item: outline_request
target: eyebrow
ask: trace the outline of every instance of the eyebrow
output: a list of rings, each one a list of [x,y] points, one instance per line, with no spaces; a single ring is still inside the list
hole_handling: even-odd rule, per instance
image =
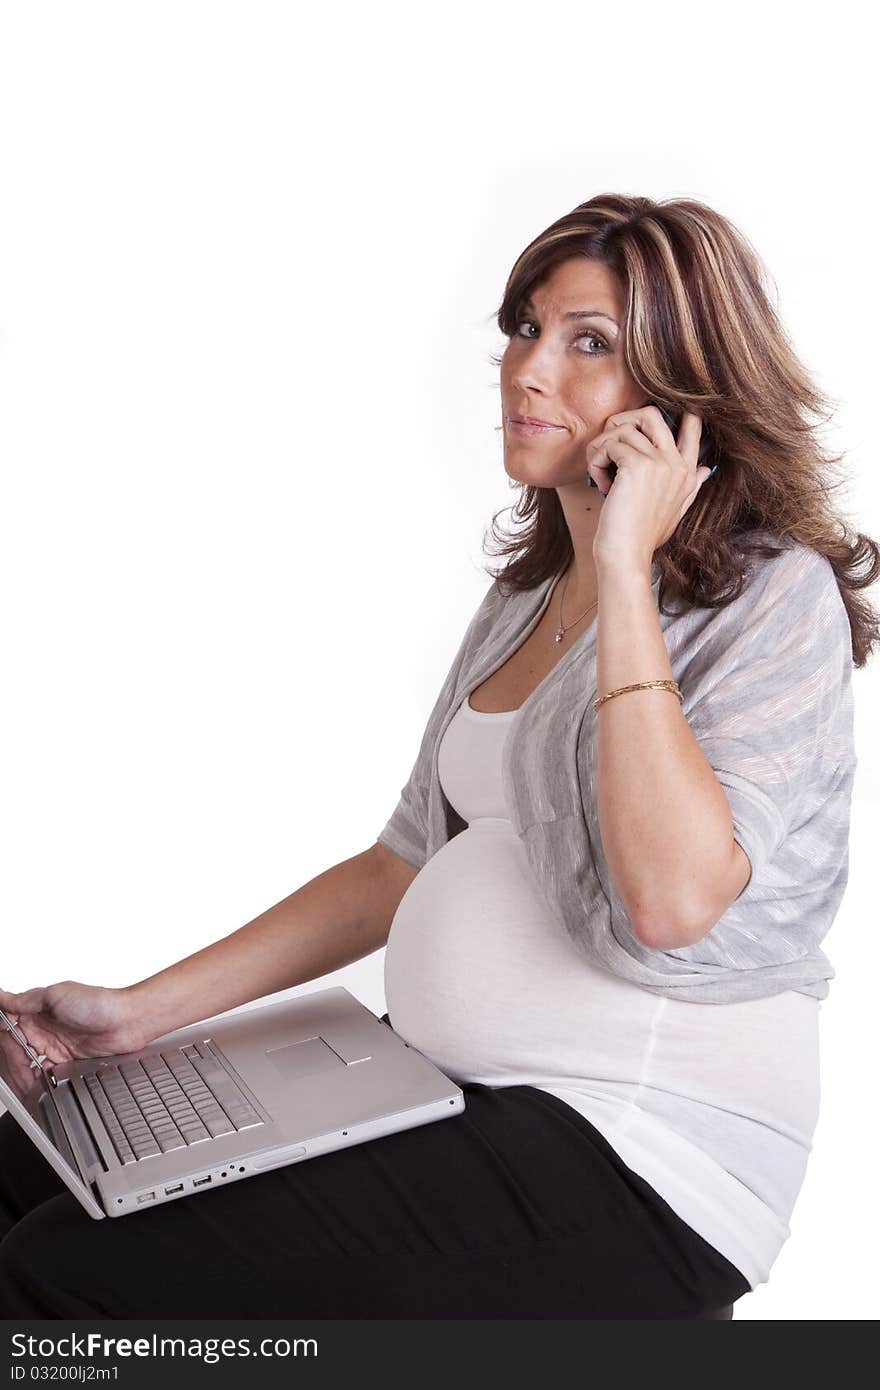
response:
[[[616,327],[619,327],[616,321],[608,314],[594,309],[589,310],[575,311],[570,311],[563,316],[567,320],[575,320],[590,317],[601,317],[606,319]],[[525,309],[535,310],[535,305],[530,298],[524,302],[523,307]]]

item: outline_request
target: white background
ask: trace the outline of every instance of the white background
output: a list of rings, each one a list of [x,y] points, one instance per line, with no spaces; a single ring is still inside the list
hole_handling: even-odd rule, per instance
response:
[[[516,501],[502,465],[495,314],[512,261],[550,221],[601,191],[700,198],[733,219],[756,246],[778,287],[779,309],[803,361],[841,404],[827,442],[849,454],[848,524],[880,537],[875,413],[877,305],[874,53],[856,4],[836,4],[816,27],[795,7],[628,6],[625,15],[582,4],[335,5],[318,14],[291,3],[45,3],[0,6],[0,544],[3,758],[0,986],[16,990],[64,979],[125,986],[231,932],[317,874],[372,844],[394,806],[463,629],[489,584],[481,542],[492,512]],[[874,852],[880,833],[876,662],[854,676],[859,763],[853,806],[849,889],[825,944],[837,974],[821,1012],[823,1108],[790,1236],[766,1284],[737,1304],[737,1320],[875,1318],[875,995],[879,973]],[[301,990],[344,984],[378,1014],[384,1010],[381,952]]]

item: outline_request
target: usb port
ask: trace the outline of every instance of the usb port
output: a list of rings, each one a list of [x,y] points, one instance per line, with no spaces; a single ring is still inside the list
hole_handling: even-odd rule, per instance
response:
[[[194,1187],[207,1184],[212,1181],[212,1175],[207,1176],[199,1179],[193,1179],[193,1185]]]
[[[182,1182],[174,1186],[165,1188],[166,1195],[170,1195],[179,1192],[183,1191],[184,1185]]]
[[[143,1193],[142,1193],[137,1196],[137,1203],[139,1204],[154,1200],[156,1197],[156,1193],[155,1190]]]

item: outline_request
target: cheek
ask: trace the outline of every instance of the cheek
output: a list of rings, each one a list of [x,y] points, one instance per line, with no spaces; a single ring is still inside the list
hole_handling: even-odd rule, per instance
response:
[[[581,419],[595,427],[594,432],[600,430],[609,416],[631,408],[632,383],[621,377],[620,373],[609,365],[605,371],[597,365],[588,382],[580,381],[571,399],[574,407]]]

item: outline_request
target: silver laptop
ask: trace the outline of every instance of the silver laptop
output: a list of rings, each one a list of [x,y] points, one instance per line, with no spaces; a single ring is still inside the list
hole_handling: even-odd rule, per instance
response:
[[[28,1062],[11,1069],[0,1054],[0,1099],[93,1218],[115,1217],[221,1187],[268,1170],[461,1113],[466,1106],[462,1090],[343,987],[334,987],[196,1024],[154,1040],[148,1047],[130,1054],[76,1060],[46,1069],[18,1030],[2,1015],[0,1025],[9,1029],[4,1046],[8,1053],[15,1036]]]

